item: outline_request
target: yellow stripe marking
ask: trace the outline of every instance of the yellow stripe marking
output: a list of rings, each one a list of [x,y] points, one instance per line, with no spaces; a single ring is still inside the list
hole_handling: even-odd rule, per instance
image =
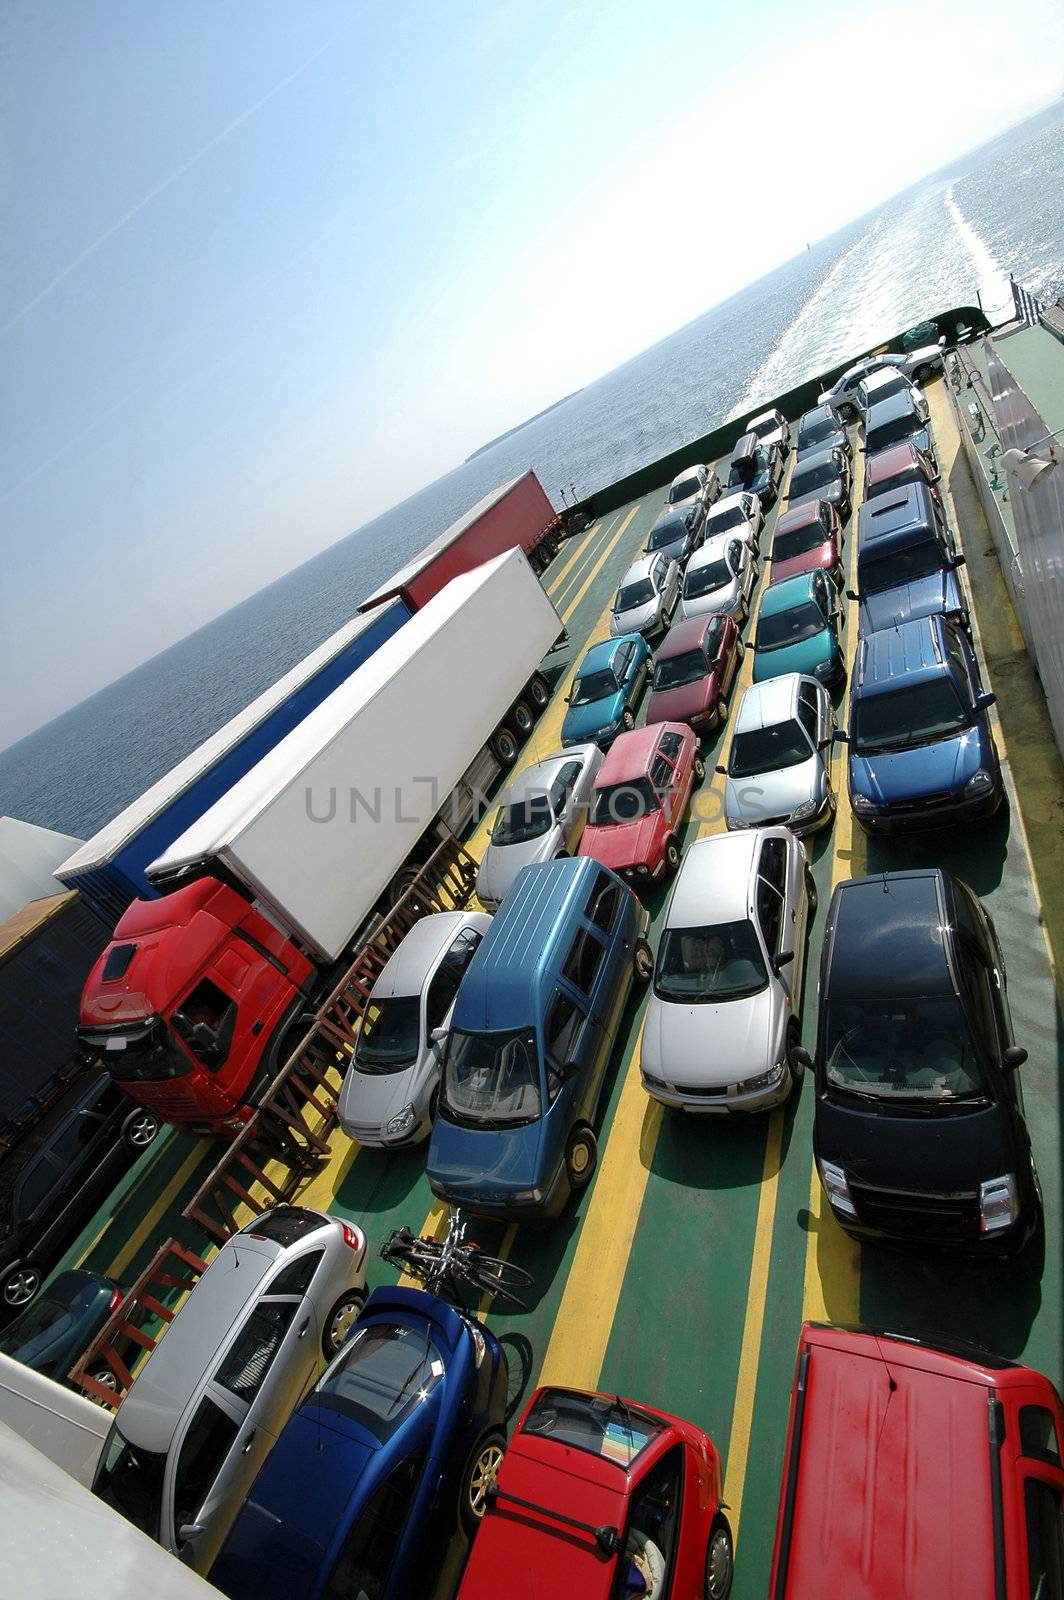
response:
[[[588,529],[583,537],[575,542],[575,547],[571,555],[547,588],[548,595],[553,596],[559,589],[575,564],[588,553],[602,529],[602,523],[599,519]]]

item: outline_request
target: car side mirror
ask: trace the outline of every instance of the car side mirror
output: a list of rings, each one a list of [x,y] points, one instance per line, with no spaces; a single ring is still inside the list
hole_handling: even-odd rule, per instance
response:
[[[727,776],[727,768],[721,764],[717,764],[714,769],[717,775]]]
[[[572,697],[571,693],[565,695],[564,699],[564,703],[568,705],[572,703]]]
[[[813,1061],[809,1052],[803,1047],[798,1047],[793,1050],[791,1059],[793,1063],[805,1069],[813,1069]]]
[[[180,1526],[178,1533],[178,1538],[180,1542],[184,1543],[199,1537],[205,1530],[205,1525],[197,1523],[187,1523]]]
[[[828,734],[819,740],[816,747],[820,750],[829,749],[833,742],[833,734]]]
[[[780,953],[773,957],[772,962],[772,967],[774,972],[778,977],[782,968],[793,961],[794,957],[794,950],[788,950]]]
[[[974,704],[974,709],[978,712],[986,711],[996,703],[996,693],[987,691],[981,693],[976,696]]]
[[[832,741],[843,743],[850,743],[850,735],[846,729],[836,728],[833,732],[832,737]]]
[[[847,589],[845,593],[847,599],[854,602],[859,601],[860,597],[859,590]]]
[[[445,1024],[433,1029],[430,1036],[433,1043],[441,1043],[445,1041],[449,1031]]]
[[[1002,1062],[1003,1069],[1008,1072],[1012,1072],[1024,1064],[1028,1058],[1028,1051],[1023,1047],[1014,1045],[1007,1048],[1003,1053]]]
[[[951,564],[954,568],[966,565],[966,559],[963,553],[957,552],[951,557]]]

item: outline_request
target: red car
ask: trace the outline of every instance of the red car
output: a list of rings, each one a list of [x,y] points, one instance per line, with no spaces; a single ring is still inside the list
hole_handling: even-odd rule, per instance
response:
[[[723,724],[727,716],[727,698],[746,650],[733,618],[711,612],[673,625],[656,654],[652,690],[647,711],[646,723],[686,722],[700,735]]]
[[[865,500],[872,499],[883,493],[915,483],[924,483],[940,508],[943,504],[938,487],[939,474],[934,462],[911,441],[906,441],[867,457],[865,469]]]
[[[535,1393],[504,1456],[467,1564],[457,1600],[539,1600],[552,1595],[564,1600],[616,1600],[641,1594],[673,1600],[724,1600],[732,1588],[732,1536],[721,1507],[722,1477],[720,1457],[711,1439],[695,1425],[615,1396],[546,1387]]]
[[[814,499],[803,503],[782,514],[777,521],[769,559],[772,563],[771,582],[775,583],[810,571],[826,570],[840,587],[843,581],[842,554],[842,534],[837,510],[827,502]]]
[[[660,878],[663,872],[675,872],[680,858],[678,835],[695,781],[701,781],[706,771],[691,727],[678,723],[661,723],[623,733],[614,741],[596,780],[589,813],[577,854],[591,856],[638,887],[639,883]]]

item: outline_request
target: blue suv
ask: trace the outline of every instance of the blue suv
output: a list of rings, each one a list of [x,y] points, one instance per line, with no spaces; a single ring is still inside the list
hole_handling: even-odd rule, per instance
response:
[[[412,1288],[375,1289],[336,1358],[281,1432],[211,1570],[210,1581],[232,1600],[256,1600],[283,1592],[287,1600],[366,1594],[384,1600],[431,1593],[458,1516],[470,1536],[484,1510],[483,1483],[502,1449],[508,1377],[506,1359],[491,1331],[432,1295]]]
[[[964,564],[964,556],[958,552],[941,509],[926,484],[911,484],[864,502],[858,514],[857,592],[847,591],[849,598],[859,600],[859,632],[871,633],[936,613],[956,618],[966,630],[970,627],[967,607],[954,569]]]
[[[435,1122],[428,1151],[427,1172],[433,1194],[470,1211],[515,1220],[557,1216],[571,1192],[587,1187],[598,1159],[593,1124],[605,1071],[634,980],[648,982],[654,961],[645,937],[648,917],[630,888],[590,856],[528,866],[521,872],[466,971],[452,1015]]]
[[[853,812],[866,831],[881,832],[984,820],[995,813],[1004,797],[999,762],[986,715],[996,696],[983,690],[974,654],[962,628],[939,615],[864,637],[859,646],[852,691],[849,729],[835,734],[849,744],[849,790]]]
[[[567,702],[569,707],[562,724],[561,739],[563,746],[591,742],[605,745],[619,733],[634,727],[636,709],[649,672],[652,651],[641,634],[633,633],[605,640],[591,648],[581,662]]]

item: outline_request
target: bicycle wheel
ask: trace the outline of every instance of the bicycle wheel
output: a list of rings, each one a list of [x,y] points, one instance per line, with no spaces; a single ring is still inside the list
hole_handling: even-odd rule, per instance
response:
[[[465,1270],[468,1281],[482,1293],[490,1294],[504,1303],[527,1309],[526,1302],[514,1291],[531,1287],[534,1281],[529,1273],[507,1261],[487,1256],[466,1262]]]

